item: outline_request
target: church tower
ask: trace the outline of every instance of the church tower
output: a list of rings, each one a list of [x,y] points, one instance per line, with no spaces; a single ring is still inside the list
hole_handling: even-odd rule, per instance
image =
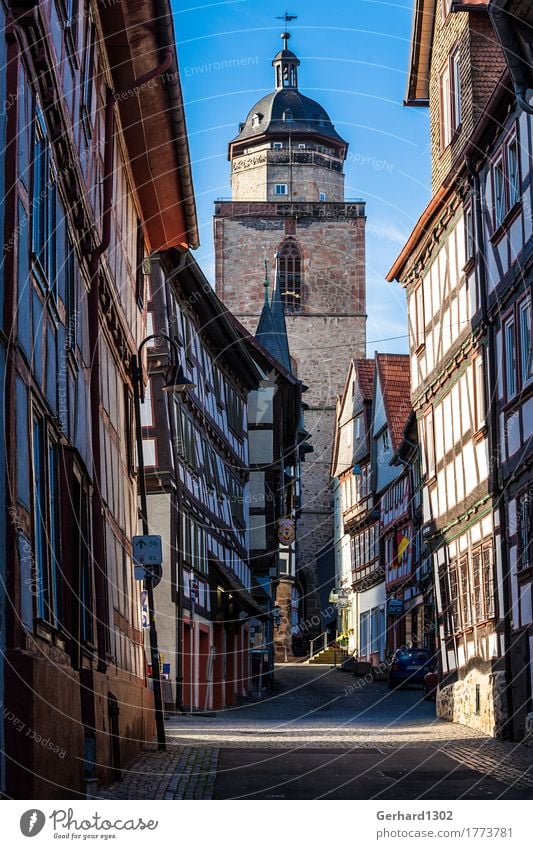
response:
[[[350,359],[365,357],[365,202],[344,199],[344,163],[349,145],[338,133],[324,108],[299,90],[300,59],[288,48],[289,33],[283,32],[283,48],[273,59],[275,89],[253,106],[235,138],[229,144],[232,198],[215,204],[214,228],[216,263],[216,292],[226,305],[251,332],[256,332],[264,301],[258,281],[265,256],[273,267],[276,253],[293,373],[309,387],[305,395],[306,408],[304,425],[313,449],[303,464],[301,508],[297,540],[298,579],[303,600],[301,619],[310,621],[324,604],[317,591],[327,578],[329,560],[333,575],[333,525],[329,474],[337,397],[342,391]]]

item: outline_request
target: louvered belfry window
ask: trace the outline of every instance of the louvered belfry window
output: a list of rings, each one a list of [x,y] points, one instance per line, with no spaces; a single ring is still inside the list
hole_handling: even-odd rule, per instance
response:
[[[296,241],[293,239],[286,239],[282,245],[279,254],[279,269],[281,294],[285,310],[288,312],[298,312],[301,308],[301,254]]]

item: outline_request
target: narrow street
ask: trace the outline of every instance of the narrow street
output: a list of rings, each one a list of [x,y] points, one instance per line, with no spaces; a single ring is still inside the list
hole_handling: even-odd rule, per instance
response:
[[[274,691],[268,699],[208,716],[177,716],[167,721],[168,752],[147,752],[139,758],[120,782],[98,796],[104,799],[136,798],[249,799],[533,799],[533,751],[524,746],[495,740],[468,728],[436,719],[434,702],[424,701],[419,687],[390,692],[385,682],[369,682],[332,668],[296,665],[276,668]]]

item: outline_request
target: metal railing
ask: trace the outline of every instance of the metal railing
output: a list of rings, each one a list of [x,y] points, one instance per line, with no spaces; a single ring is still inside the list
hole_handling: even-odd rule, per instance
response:
[[[319,635],[310,641],[309,653],[309,657],[312,658],[315,654],[328,648],[328,634],[326,630]]]

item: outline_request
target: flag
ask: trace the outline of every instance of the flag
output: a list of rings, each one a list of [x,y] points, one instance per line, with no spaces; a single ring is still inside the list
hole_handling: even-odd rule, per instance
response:
[[[408,547],[410,543],[410,539],[404,534],[398,531],[397,536],[397,559],[400,560]]]

